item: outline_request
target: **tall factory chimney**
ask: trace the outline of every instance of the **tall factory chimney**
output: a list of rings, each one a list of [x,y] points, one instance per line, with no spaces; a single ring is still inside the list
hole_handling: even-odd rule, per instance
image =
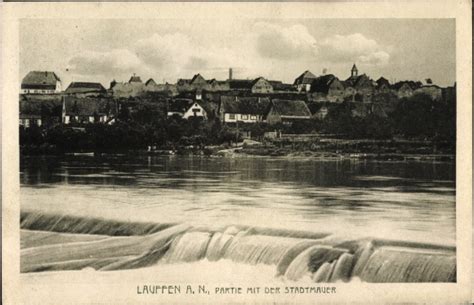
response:
[[[229,80],[232,80],[233,72],[232,68],[229,68]]]

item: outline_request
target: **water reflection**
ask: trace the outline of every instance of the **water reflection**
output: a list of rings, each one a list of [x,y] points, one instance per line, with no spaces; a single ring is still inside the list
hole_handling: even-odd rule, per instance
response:
[[[132,156],[107,156],[103,157],[68,156],[64,157],[29,157],[21,160],[20,171],[22,209],[42,209],[53,212],[106,216],[130,219],[202,222],[207,223],[221,222],[226,224],[243,223],[247,224],[272,223],[276,226],[343,231],[366,230],[371,234],[399,234],[405,238],[416,237],[429,239],[435,237],[447,241],[455,241],[455,165],[451,163],[405,162],[373,162],[353,160],[296,160],[281,158],[236,158]]]

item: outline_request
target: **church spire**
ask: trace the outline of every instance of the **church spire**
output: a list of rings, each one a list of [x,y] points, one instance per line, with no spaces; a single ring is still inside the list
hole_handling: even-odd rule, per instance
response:
[[[358,70],[354,62],[352,69],[351,70],[351,77],[355,77],[358,76]]]

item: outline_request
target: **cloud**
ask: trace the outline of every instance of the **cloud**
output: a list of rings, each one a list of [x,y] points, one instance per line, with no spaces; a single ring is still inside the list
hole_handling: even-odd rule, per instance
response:
[[[321,55],[324,59],[335,62],[362,62],[366,64],[383,65],[387,64],[390,58],[389,53],[380,45],[375,40],[370,39],[359,33],[347,35],[334,35],[322,41],[319,46],[320,46]]]
[[[303,56],[314,56],[317,50],[316,45],[316,40],[309,32],[305,26],[298,24],[287,27],[282,27],[282,26],[265,22],[259,22],[254,25],[254,29],[256,32],[256,42],[255,46],[260,56],[269,58],[282,59],[282,60],[295,58]]]
[[[117,49],[103,52],[87,51],[73,57],[68,62],[69,68],[74,74],[83,75],[103,75],[118,74],[136,69],[141,66],[141,61],[134,53],[129,50],[123,49]]]

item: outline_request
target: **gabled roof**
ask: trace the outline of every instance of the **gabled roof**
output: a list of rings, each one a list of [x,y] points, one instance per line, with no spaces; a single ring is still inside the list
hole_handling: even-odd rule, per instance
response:
[[[185,113],[194,103],[198,103],[191,99],[177,98],[179,99],[174,99],[169,102],[168,109],[169,112]]]
[[[138,83],[142,83],[142,81],[140,77],[141,76],[136,76],[134,75],[130,78],[129,83],[135,82]]]
[[[79,98],[70,96],[66,96],[64,99],[65,114],[68,115],[86,116],[103,115],[107,115],[109,116],[117,114],[117,102],[111,99],[97,98]]]
[[[352,77],[352,76],[347,79],[344,83],[347,86],[355,87],[356,88],[361,86],[365,84],[369,84],[372,85],[372,81],[370,79],[366,74],[362,74],[362,75]]]
[[[294,83],[295,85],[300,84],[309,84],[313,81],[312,80],[316,78],[316,77],[313,73],[308,70],[307,70],[300,75],[300,76],[295,79]]]
[[[47,71],[31,71],[24,77],[21,84],[21,88],[26,89],[55,89],[57,81],[60,81],[59,77],[53,72]]]
[[[265,97],[260,98],[256,97],[248,97],[226,96],[221,96],[220,107],[220,112],[224,113],[237,114],[263,115],[268,107],[270,103],[270,99]]]
[[[384,77],[380,77],[376,82],[379,88],[380,87],[383,85],[390,86],[390,85],[389,81],[385,78]]]
[[[328,93],[329,89],[329,88],[334,81],[338,81],[337,77],[331,74],[327,74],[319,77],[313,80],[310,91],[313,92],[317,92]]]
[[[151,78],[148,80],[147,80],[145,84],[146,86],[151,85],[157,85],[157,83]]]
[[[82,92],[103,92],[107,90],[102,86],[102,84],[95,82],[71,82],[71,83],[68,87],[65,92],[69,93]]]
[[[199,73],[195,75],[194,75],[190,82],[190,84],[201,83],[205,83],[206,81]]]
[[[305,102],[301,100],[287,100],[275,99],[271,101],[271,108],[282,117],[299,117],[297,118],[305,117],[309,118],[311,116],[311,112]]]

